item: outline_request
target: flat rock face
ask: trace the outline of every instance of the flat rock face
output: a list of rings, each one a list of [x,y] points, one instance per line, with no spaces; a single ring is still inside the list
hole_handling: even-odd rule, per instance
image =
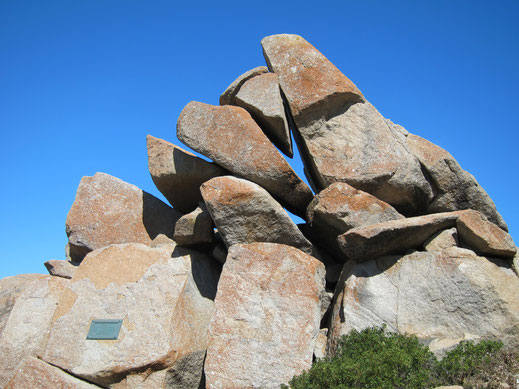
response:
[[[451,154],[438,146],[418,136],[409,133],[406,139],[409,148],[418,158],[431,178],[435,186],[436,194],[428,209],[429,212],[442,212],[469,209],[473,209],[478,211],[485,215],[489,220],[508,232],[507,226],[502,217],[497,211],[494,203],[485,191],[477,182],[473,176],[464,170],[460,166]]]
[[[173,368],[177,362],[194,353],[204,352],[207,344],[207,327],[213,313],[213,303],[218,275],[218,270],[214,260],[198,252],[169,245],[153,248],[140,244],[121,244],[99,249],[89,254],[81,264],[61,298],[53,319],[48,343],[43,358],[46,362],[64,369],[74,375],[103,386],[120,387],[130,382],[138,383],[142,387],[163,387],[168,374],[167,369]],[[92,319],[122,319],[123,323],[117,340],[86,340]],[[201,362],[195,370],[185,373],[201,377],[202,368]],[[157,373],[163,382],[157,386]]]
[[[312,254],[313,250],[312,244],[306,239],[299,229],[279,203],[275,201],[269,193],[258,185],[250,181],[230,176],[224,176],[215,178],[203,184],[201,188],[202,195],[209,211],[227,247],[240,243],[268,242],[284,244],[296,247],[308,254]]]
[[[155,185],[173,207],[183,213],[188,213],[194,210],[202,200],[199,188],[202,183],[214,177],[226,174],[226,171],[215,164],[204,160],[187,151],[173,144],[158,138],[148,135],[147,137],[148,165],[151,176]]]
[[[268,68],[264,66],[259,66],[248,71],[238,77],[224,92],[220,97],[219,101],[220,105],[235,105],[235,97],[238,92],[243,84],[250,79],[257,76],[268,72]]]
[[[290,106],[292,114],[297,125],[304,119],[305,114],[318,110],[327,109],[333,110],[338,106],[363,100],[362,94],[352,82],[345,76],[313,46],[300,36],[289,34],[280,34],[266,37],[262,39],[261,43],[266,61],[270,70],[279,75],[279,82]]]
[[[232,172],[260,185],[281,201],[296,214],[303,216],[307,206],[313,197],[311,190],[295,173],[254,121],[248,112],[242,108],[231,106],[213,106],[197,102],[191,102],[185,107],[180,116],[177,125],[177,135],[180,140],[190,147],[211,159],[221,166]]]
[[[356,189],[345,183],[338,182],[331,185],[314,197],[307,210],[307,218],[312,230],[312,236],[318,238],[321,246],[336,254],[341,253],[337,242],[337,236],[346,232],[352,228],[369,225],[385,221],[405,218],[388,204],[365,192]],[[335,257],[344,257],[340,254]]]
[[[18,297],[0,337],[0,354],[2,362],[0,366],[0,387],[4,387],[14,375],[19,364],[29,357],[42,355],[52,323],[52,319],[61,295],[69,281],[61,277],[44,276],[27,285],[22,294]]]
[[[235,105],[239,106],[247,110],[260,126],[266,134],[281,151],[290,157],[293,157],[292,146],[289,127],[286,118],[284,104],[281,96],[278,77],[275,73],[264,73],[250,79],[243,84],[239,90],[235,98]]]
[[[16,371],[16,373],[12,379],[5,387],[5,389],[40,388],[41,389],[45,388],[82,389],[93,389],[99,387],[78,379],[70,375],[55,367],[50,365],[39,359],[34,357],[29,357]]]
[[[48,278],[42,274],[23,274],[19,275],[7,277],[0,279],[0,337],[13,307],[17,299],[31,282],[43,278]]]
[[[54,276],[61,277],[71,279],[74,273],[77,268],[77,266],[70,262],[65,260],[50,260],[43,263],[49,272],[49,274]]]
[[[276,388],[304,370],[310,368],[321,316],[320,296],[324,291],[324,266],[314,258],[292,247],[269,243],[256,243],[232,246],[223,269],[215,302],[215,315],[210,325],[210,340],[205,364],[206,388]]]
[[[467,250],[452,248],[444,251],[432,253],[420,252],[402,256],[384,257],[358,264],[348,263],[338,284],[330,328],[329,347],[334,347],[338,338],[353,329],[361,330],[367,327],[386,324],[389,330],[411,334],[426,340],[475,337],[496,338],[511,346],[517,345],[519,337],[519,301],[517,297],[519,279],[504,261],[479,257]]]
[[[172,238],[175,222],[182,215],[155,197],[124,181],[104,173],[97,173],[92,177],[83,177],[77,191],[75,200],[68,214],[66,222],[66,230],[69,241],[71,259],[75,262],[80,262],[88,252],[112,244],[136,242],[137,243],[150,244],[155,237],[162,233]]]

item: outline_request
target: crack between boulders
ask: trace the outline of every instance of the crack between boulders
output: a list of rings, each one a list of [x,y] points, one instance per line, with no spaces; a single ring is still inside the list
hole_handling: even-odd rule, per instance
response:
[[[72,373],[69,371],[57,365],[51,363],[42,359],[41,357],[36,357],[40,360],[45,363],[58,369],[66,374],[79,380],[95,386],[98,387],[108,389],[108,387],[99,385],[100,384],[95,383],[77,375]]]

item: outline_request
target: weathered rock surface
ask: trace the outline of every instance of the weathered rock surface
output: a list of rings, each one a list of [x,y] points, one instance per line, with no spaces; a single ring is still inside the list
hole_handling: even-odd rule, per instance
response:
[[[329,347],[333,347],[338,338],[351,330],[386,324],[390,330],[415,335],[422,339],[461,338],[472,336],[501,339],[506,345],[517,345],[519,341],[519,301],[517,297],[519,279],[505,262],[476,256],[468,250],[453,248],[440,252],[416,252],[405,256],[382,257],[359,264],[347,263],[336,292],[336,298],[330,328]]]
[[[450,153],[438,146],[416,135],[410,134],[405,138],[408,145],[413,154],[417,156],[434,183],[436,194],[428,208],[428,212],[442,212],[469,209],[473,209],[478,211],[485,215],[489,220],[508,232],[507,226],[502,217],[497,211],[494,203],[485,191],[477,182],[473,176],[461,168],[461,167]]]
[[[264,73],[250,79],[243,84],[235,97],[235,105],[239,106],[247,110],[259,125],[265,133],[282,152],[290,157],[293,157],[292,145],[289,127],[285,113],[285,109],[281,94],[278,80],[278,76],[274,73]]]
[[[158,138],[148,135],[147,137],[148,165],[151,176],[155,185],[173,207],[183,213],[187,213],[194,210],[202,200],[199,188],[202,183],[214,177],[226,174],[226,171],[215,164],[204,160],[187,151],[173,144]]]
[[[436,251],[441,251],[448,248],[458,246],[457,229],[454,227],[449,229],[441,231],[435,234],[424,243],[424,247],[425,251],[431,252]]]
[[[235,105],[235,101],[234,99],[243,84],[250,79],[257,76],[268,72],[268,68],[264,66],[259,66],[248,71],[239,76],[236,80],[231,83],[228,88],[224,91],[220,97],[219,101],[220,105]]]
[[[307,206],[313,197],[312,192],[304,182],[299,178],[257,125],[247,111],[240,107],[228,106],[217,107],[197,102],[191,102],[185,107],[180,116],[177,125],[177,135],[179,139],[193,149],[210,158],[218,164],[228,170],[260,185],[281,201],[293,212],[303,217]]]
[[[356,189],[345,183],[338,182],[331,185],[316,195],[308,207],[307,212],[307,219],[312,231],[312,235],[317,239],[321,245],[334,254],[336,258],[344,258],[337,242],[337,236],[346,232],[352,228],[374,224],[380,222],[392,220],[403,219],[404,217],[388,204],[365,192]]]
[[[298,35],[286,34],[281,34],[264,37],[261,43],[266,61],[270,70],[279,75],[279,82],[290,106],[292,114],[297,125],[306,120],[306,114],[322,110],[334,110],[349,103],[362,101],[363,97],[361,93],[353,83],[336,68],[333,64],[308,42]]]
[[[88,252],[103,247],[113,244],[134,242],[148,244],[158,235],[162,233],[172,238],[175,224],[181,214],[155,197],[124,181],[104,173],[97,173],[92,177],[83,177],[77,191],[75,200],[68,214],[66,222],[66,230],[69,241],[71,259],[75,262],[80,262]]]
[[[218,275],[218,266],[213,259],[195,251],[169,245],[153,248],[140,244],[120,244],[99,249],[89,254],[81,264],[61,298],[52,322],[49,340],[43,356],[44,360],[69,372],[74,375],[103,386],[114,387],[123,384],[130,387],[163,387],[169,370],[174,368],[178,362],[192,354],[205,351],[207,342],[207,327],[213,313],[213,303]],[[92,319],[122,319],[123,323],[117,340],[85,340]],[[202,365],[198,364],[195,371],[185,373],[201,377]],[[157,385],[158,378],[163,382]]]
[[[5,389],[43,388],[80,389],[90,389],[99,388],[99,386],[93,385],[78,379],[51,365],[35,357],[29,357],[16,371],[16,373],[9,383],[5,387]]]
[[[22,294],[18,297],[0,337],[0,354],[1,358],[0,369],[0,387],[4,387],[14,375],[19,364],[29,357],[38,356],[43,352],[52,323],[52,319],[57,305],[63,291],[69,281],[59,277],[53,277],[49,275],[35,280],[26,286]]]
[[[457,221],[456,225],[463,242],[479,253],[490,256],[509,257],[513,257],[516,253],[516,247],[510,235],[494,224],[488,221],[486,217],[477,211],[468,210],[461,213]]]
[[[6,277],[0,280],[0,337],[13,307],[17,299],[23,292],[30,283],[38,279],[47,278],[44,274],[22,274],[20,275]]]
[[[213,239],[213,221],[205,205],[202,202],[194,211],[181,217],[175,225],[175,229],[173,239],[180,245],[187,245],[185,246],[211,243]]]
[[[299,229],[279,203],[273,199],[268,192],[258,185],[250,181],[230,176],[224,176],[215,178],[205,183],[201,187],[202,196],[223,240],[227,247],[240,243],[268,242],[284,244],[295,247],[309,254],[313,254],[313,246],[304,236]]]
[[[72,262],[64,260],[49,260],[44,263],[44,265],[48,271],[50,275],[71,279],[74,273],[77,268],[77,265],[74,265]]]
[[[319,296],[324,292],[324,266],[316,259],[292,247],[270,243],[256,243],[232,246],[223,269],[215,302],[215,315],[210,325],[210,337],[205,366],[207,388],[276,388],[311,366],[315,342],[319,332],[321,309]]]

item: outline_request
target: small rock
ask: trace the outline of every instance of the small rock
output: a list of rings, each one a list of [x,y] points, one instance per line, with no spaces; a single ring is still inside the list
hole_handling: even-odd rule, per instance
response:
[[[71,279],[78,265],[74,265],[72,262],[64,260],[48,260],[44,264],[48,271],[50,275],[55,276],[62,277],[67,279]]]
[[[316,340],[316,342],[314,350],[314,356],[315,360],[324,359],[326,356],[327,336],[328,330],[327,328],[324,328],[320,330]]]
[[[435,234],[424,243],[424,249],[429,252],[436,251],[441,251],[451,247],[458,246],[457,231],[455,227],[454,227],[449,229],[439,232]]]
[[[202,202],[196,209],[190,213],[183,216],[177,221],[173,238],[180,245],[185,245],[185,246],[211,243],[213,235],[213,221],[206,207]]]
[[[224,92],[220,97],[219,101],[220,105],[235,105],[235,101],[234,99],[243,84],[250,79],[257,76],[268,72],[268,68],[264,66],[260,66],[246,72],[237,78]]]
[[[187,151],[173,144],[152,136],[148,134],[147,138],[148,160],[149,170],[155,185],[173,207],[183,213],[187,213],[194,210],[202,200],[199,188],[202,183],[214,177],[226,174],[226,171],[215,164],[204,160]]]
[[[176,246],[176,242],[174,240],[163,234],[158,234],[153,240],[150,244],[150,247],[157,248],[155,247],[168,246],[172,245]]]

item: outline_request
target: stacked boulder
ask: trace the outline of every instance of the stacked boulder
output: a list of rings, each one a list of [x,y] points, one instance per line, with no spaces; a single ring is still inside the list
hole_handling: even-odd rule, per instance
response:
[[[332,354],[339,338],[353,329],[384,325],[391,331],[414,334],[438,353],[464,339],[500,339],[509,345],[519,346],[519,288],[517,248],[507,232],[507,226],[488,195],[448,152],[382,117],[355,85],[309,43],[299,36],[282,34],[263,38],[262,45],[268,67],[257,67],[238,77],[220,97],[220,107],[192,101],[183,109],[177,124],[177,139],[213,162],[209,162],[167,141],[147,136],[149,170],[153,181],[170,205],[135,187],[103,172],[82,179],[66,222],[68,260],[46,262],[50,275],[25,275],[0,280],[0,387],[139,388],[277,388],[310,367],[314,359]],[[115,340],[86,339],[92,319],[121,320],[121,328]],[[310,187],[294,172],[283,155],[294,156],[291,132],[300,151]],[[302,217],[307,222],[297,226],[286,210]]]

